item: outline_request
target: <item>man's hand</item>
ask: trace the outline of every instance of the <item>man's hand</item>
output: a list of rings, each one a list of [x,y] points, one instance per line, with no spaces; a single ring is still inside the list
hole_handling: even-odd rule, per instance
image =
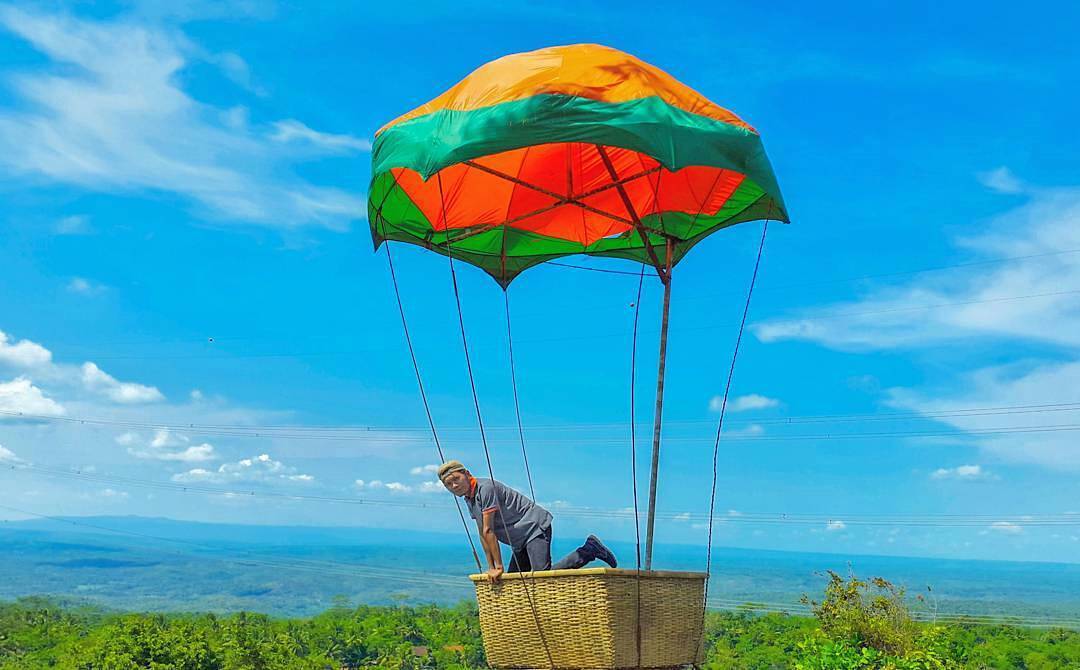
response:
[[[488,569],[487,574],[492,582],[498,581],[504,573],[504,568],[501,566],[497,566]]]

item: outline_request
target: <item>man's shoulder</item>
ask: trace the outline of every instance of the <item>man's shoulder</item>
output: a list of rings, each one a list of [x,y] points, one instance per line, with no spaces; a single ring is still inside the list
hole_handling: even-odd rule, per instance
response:
[[[522,495],[521,493],[512,487],[500,481],[491,479],[486,479],[482,480],[478,479],[478,483],[483,482],[490,488],[498,492]]]

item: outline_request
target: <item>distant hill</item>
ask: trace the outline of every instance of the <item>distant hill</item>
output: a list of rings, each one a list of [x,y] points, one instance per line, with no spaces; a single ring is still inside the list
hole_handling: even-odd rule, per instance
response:
[[[206,523],[165,518],[127,515],[121,516],[68,517],[5,522],[4,526],[12,529],[46,531],[69,535],[102,535],[115,539],[127,534],[137,533],[185,541],[267,545],[352,544],[361,545],[378,544],[449,545],[463,542],[461,534],[361,527],[261,525]]]
[[[467,544],[459,534],[353,527],[267,526],[198,523],[168,519],[125,516],[6,522],[0,525],[0,600],[38,594],[129,610],[226,612],[244,609],[279,615],[308,616],[342,600],[353,604],[452,603],[472,598],[472,586],[465,576],[476,569]],[[714,548],[710,597],[714,606],[726,608],[753,601],[761,609],[798,609],[799,596],[821,592],[823,570],[854,571],[863,576],[882,576],[907,587],[910,594],[925,594],[940,611],[995,615],[1010,615],[1080,621],[1080,564],[969,561]],[[658,568],[702,570],[705,552],[702,546],[659,545],[655,561]],[[616,543],[612,546],[625,565],[633,566],[634,546]],[[554,553],[568,551],[573,545],[556,540]]]

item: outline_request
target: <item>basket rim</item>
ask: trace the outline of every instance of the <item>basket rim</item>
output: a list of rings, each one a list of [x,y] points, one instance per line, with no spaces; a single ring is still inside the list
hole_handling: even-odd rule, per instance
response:
[[[702,572],[676,571],[650,571],[620,568],[597,568],[566,569],[528,572],[524,573],[503,573],[501,580],[543,579],[586,576],[637,577],[644,579],[707,579],[709,574]],[[482,582],[489,581],[488,574],[470,574],[469,579],[474,582]]]

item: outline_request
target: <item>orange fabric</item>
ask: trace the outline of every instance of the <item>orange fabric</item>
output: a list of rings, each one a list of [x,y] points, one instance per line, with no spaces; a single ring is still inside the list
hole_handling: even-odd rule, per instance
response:
[[[461,163],[447,167],[425,182],[416,172],[403,168],[393,169],[396,180],[437,231],[482,225],[491,226],[506,224],[512,227],[587,245],[603,238],[623,233],[632,227],[624,204],[594,144],[560,143],[528,147],[479,158],[474,162],[554,194],[580,202],[610,216],[563,202],[557,197]],[[673,173],[663,168],[623,184],[637,214],[642,218],[660,212],[715,214],[746,177],[738,172],[710,167],[690,166]],[[620,181],[658,167],[660,163],[644,154],[614,147],[606,148]]]
[[[380,130],[411,119],[441,110],[467,111],[542,94],[557,94],[582,97],[604,102],[616,103],[657,96],[669,104],[688,112],[712,118],[756,132],[753,128],[733,113],[713,103],[696,91],[676,80],[671,75],[624,52],[608,47],[591,43],[546,48],[530,52],[508,55],[481,66],[456,85],[433,100],[393,120]]]

